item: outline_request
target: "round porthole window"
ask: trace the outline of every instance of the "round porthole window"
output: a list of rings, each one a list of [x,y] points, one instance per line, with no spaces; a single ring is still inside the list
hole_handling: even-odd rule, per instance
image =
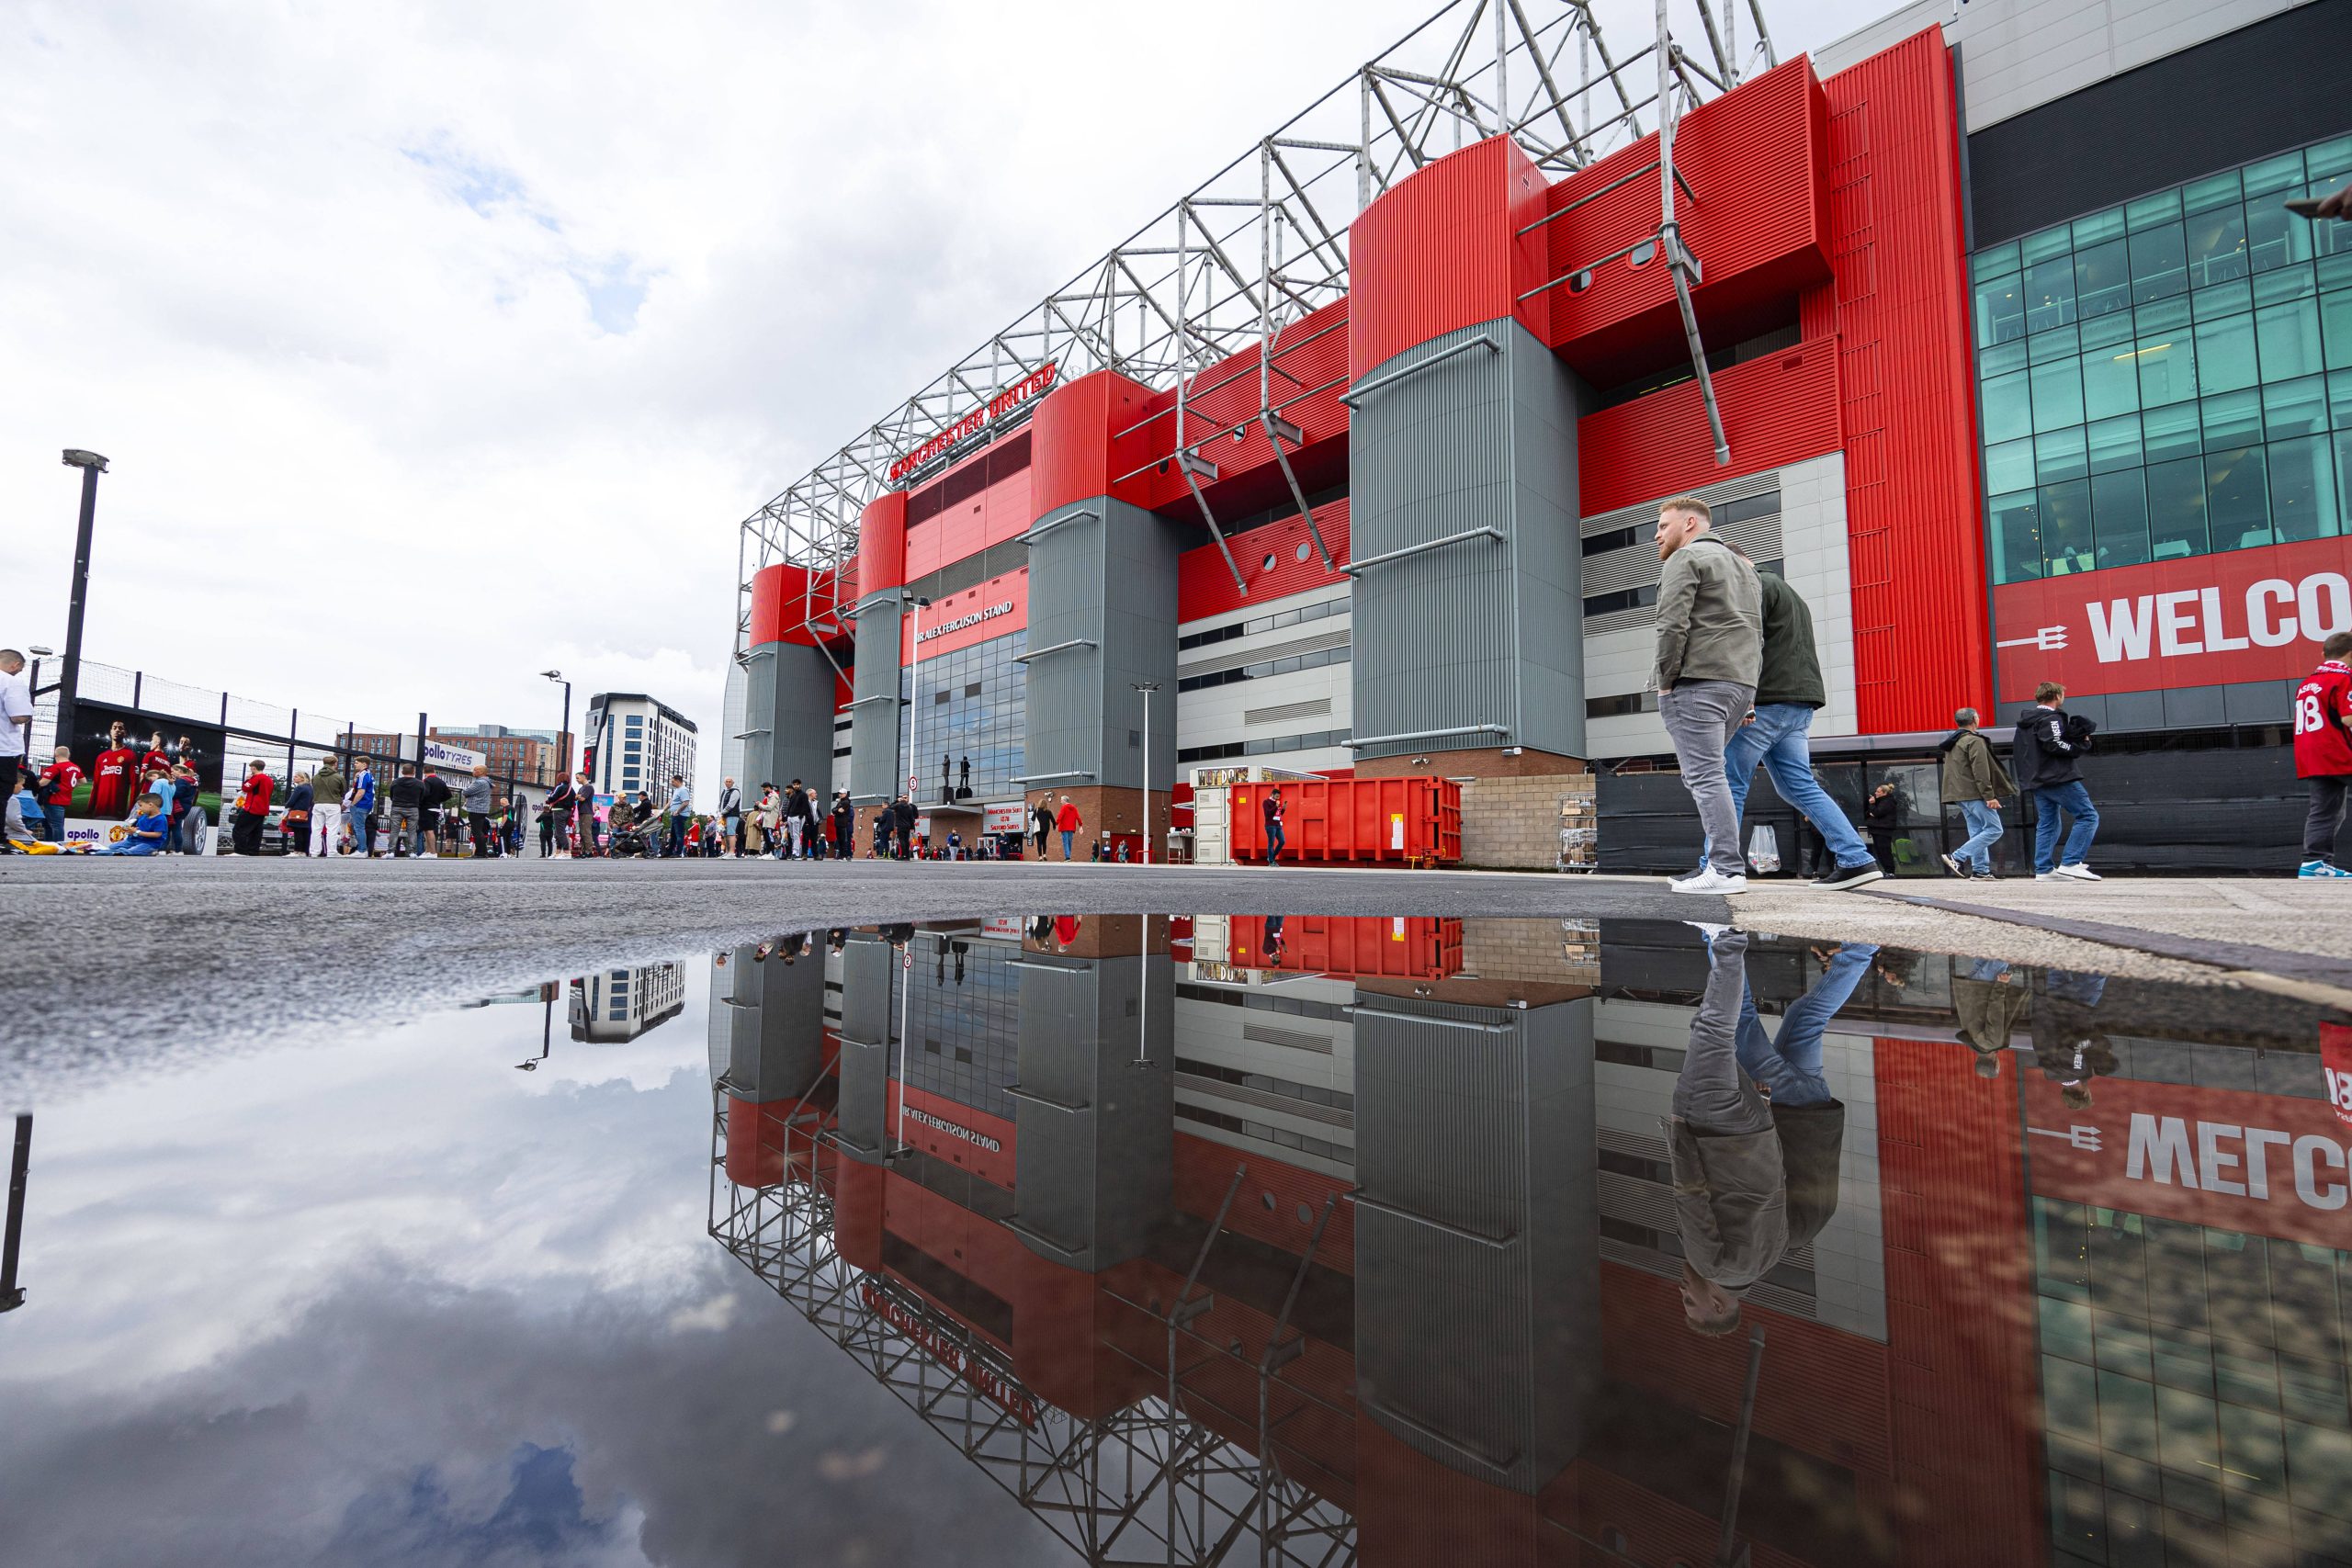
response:
[[[1656,255],[1657,250],[1656,242],[1644,242],[1628,253],[1628,262],[1632,266],[1640,267],[1647,265]]]
[[[1580,293],[1589,289],[1593,282],[1593,275],[1589,269],[1581,269],[1571,275],[1567,284],[1570,293]]]
[[[1261,570],[1272,571],[1277,564],[1277,556],[1270,552],[1265,556],[1261,564]]]
[[[1300,562],[1307,561],[1310,552],[1310,546],[1303,541],[1296,546],[1295,552],[1295,559]]]

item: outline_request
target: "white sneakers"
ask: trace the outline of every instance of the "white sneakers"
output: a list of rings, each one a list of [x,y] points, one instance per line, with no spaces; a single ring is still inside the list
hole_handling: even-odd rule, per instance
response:
[[[2058,865],[2053,871],[2035,873],[2036,882],[2052,882],[2064,880],[2098,881],[2104,879],[2101,875],[2089,870],[2086,865],[2080,863]]]
[[[1726,875],[1708,867],[1689,877],[1669,879],[1670,890],[1679,894],[1729,896],[1744,894],[1748,890],[1747,878],[1743,874]]]

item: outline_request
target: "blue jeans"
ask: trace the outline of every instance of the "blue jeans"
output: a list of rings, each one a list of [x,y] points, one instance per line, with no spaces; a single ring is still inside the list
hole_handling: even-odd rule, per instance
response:
[[[65,807],[61,804],[51,804],[42,807],[47,838],[51,843],[64,843],[64,832]]]
[[[1279,821],[1267,824],[1268,863],[1272,864],[1277,862],[1286,841],[1283,825]]]
[[[2078,780],[2057,785],[2034,788],[2029,792],[2036,804],[2035,867],[2037,874],[2051,872],[2055,863],[2075,864],[2082,863],[2098,827],[2099,818],[2085,785]],[[2062,812],[2074,819],[2062,860],[2053,862]]]
[[[683,855],[687,822],[686,814],[673,814],[669,818],[669,840],[667,852],[668,857],[677,857]]]
[[[1744,987],[1737,1032],[1737,1060],[1742,1069],[1770,1093],[1773,1104],[1795,1107],[1826,1105],[1834,1099],[1821,1069],[1822,1038],[1826,1023],[1847,1003],[1879,950],[1874,944],[1854,943],[1839,948],[1812,988],[1785,1010],[1777,1040],[1767,1038],[1750,992]]]
[[[2003,825],[1999,811],[1981,800],[1968,800],[1959,803],[1970,836],[1953,853],[1953,859],[1980,872],[1989,872],[1991,868],[1990,848],[2003,834]]]
[[[1072,857],[1074,832],[1070,830],[1060,831],[1061,845],[1066,862],[1070,861]]]
[[[1838,866],[1850,866],[1871,862],[1871,851],[1844,812],[1821,787],[1810,764],[1808,732],[1815,710],[1801,704],[1759,705],[1754,722],[1737,728],[1724,750],[1724,766],[1729,778],[1734,822],[1739,822],[1758,764],[1761,764],[1783,800],[1807,818],[1821,833]]]

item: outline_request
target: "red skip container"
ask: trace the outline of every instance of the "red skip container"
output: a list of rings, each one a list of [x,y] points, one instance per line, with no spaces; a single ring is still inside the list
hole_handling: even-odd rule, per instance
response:
[[[1283,860],[1308,863],[1459,863],[1461,857],[1461,795],[1459,783],[1430,776],[1295,780],[1232,784],[1229,793],[1230,852],[1236,861],[1262,862],[1267,855],[1262,801],[1277,786],[1285,803]]]

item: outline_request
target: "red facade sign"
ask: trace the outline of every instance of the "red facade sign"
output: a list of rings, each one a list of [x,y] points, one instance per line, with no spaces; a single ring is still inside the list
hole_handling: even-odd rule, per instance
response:
[[[2001,700],[2028,701],[2040,680],[2056,680],[2076,694],[2131,692],[2292,678],[2307,673],[2319,659],[2318,642],[2335,631],[2352,629],[2352,541],[2332,537],[2007,584],[1993,591]]]
[[[2094,1105],[2078,1110],[2064,1104],[2057,1083],[2029,1074],[2024,1096],[2032,1189],[2039,1194],[2233,1231],[2303,1241],[2332,1247],[2352,1247],[2352,1163],[2346,1122],[2337,1120],[2352,1088],[2334,1081],[2335,1065],[2314,1057],[2311,1071],[2329,1074],[2337,1106],[2324,1100],[2108,1077],[2091,1079]]]
[[[988,424],[1052,388],[1057,373],[1057,362],[1049,361],[1035,371],[999,391],[983,406],[974,409],[953,424],[895,460],[888,471],[892,483],[956,446]]]
[[[910,614],[901,621],[901,666],[919,657],[923,660],[999,637],[1027,627],[1029,570],[1023,568],[938,600],[920,612],[921,636],[918,643],[915,615]]]

